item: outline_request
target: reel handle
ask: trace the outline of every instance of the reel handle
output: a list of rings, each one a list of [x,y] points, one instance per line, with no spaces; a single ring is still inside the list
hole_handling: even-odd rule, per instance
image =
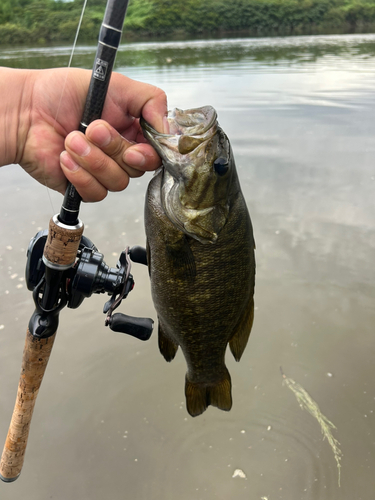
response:
[[[115,313],[110,317],[108,321],[108,325],[110,329],[116,332],[123,333],[130,335],[143,341],[148,340],[152,334],[154,321],[150,318],[146,318],[134,317],[121,313]]]

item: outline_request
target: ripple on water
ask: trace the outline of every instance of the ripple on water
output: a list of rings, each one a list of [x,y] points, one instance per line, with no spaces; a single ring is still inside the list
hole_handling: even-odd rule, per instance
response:
[[[327,442],[323,440],[318,423],[306,412],[302,412],[296,404],[289,407],[280,408],[280,414],[253,412],[245,422],[234,413],[220,413],[215,409],[209,408],[205,415],[196,419],[184,418],[179,428],[174,428],[163,442],[163,459],[157,462],[152,472],[153,476],[169,477],[162,492],[165,498],[169,498],[177,484],[184,489],[187,498],[199,490],[203,499],[228,498],[237,492],[240,498],[246,498],[251,493],[252,498],[267,496],[274,498],[302,498],[310,500],[335,500],[338,496],[338,479],[335,461]]]

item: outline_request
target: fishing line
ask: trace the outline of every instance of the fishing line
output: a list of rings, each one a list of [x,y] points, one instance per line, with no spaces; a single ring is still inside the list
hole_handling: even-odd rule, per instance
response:
[[[77,28],[68,64],[67,69],[70,69],[72,62],[76,46],[84,15],[87,3],[88,0],[84,0],[82,9],[81,14]],[[56,113],[54,118],[53,129],[55,132],[56,126],[57,118],[59,114],[67,81],[68,77],[68,72],[67,72],[64,80]],[[46,187],[52,210],[52,215],[56,213],[56,211],[53,206],[52,198],[50,193],[48,184],[45,174],[44,176],[44,183]],[[44,174],[45,172],[45,165],[44,167]]]

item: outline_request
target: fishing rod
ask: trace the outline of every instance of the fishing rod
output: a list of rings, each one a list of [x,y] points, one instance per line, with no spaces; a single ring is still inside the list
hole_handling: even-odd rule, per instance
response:
[[[115,331],[131,335],[142,340],[149,340],[153,327],[153,320],[149,318],[137,318],[120,313],[112,314],[135,285],[131,272],[131,261],[147,265],[146,250],[141,247],[126,248],[121,254],[115,268],[110,268],[104,261],[104,257],[87,237],[83,235],[84,226],[79,217],[81,197],[72,184],[68,183],[60,213],[53,216],[50,221],[48,230],[39,231],[31,241],[27,252],[26,281],[28,289],[33,292],[35,308],[28,325],[17,395],[9,429],[0,462],[0,478],[6,482],[12,482],[18,478],[22,470],[32,416],[37,396],[52,349],[58,327],[60,311],[66,306],[73,309],[79,307],[85,298],[90,297],[94,293],[108,293],[110,299],[106,302],[103,311],[106,315],[105,324]],[[129,0],[108,0],[99,35],[98,45],[82,119],[78,129],[84,133],[91,122],[101,117],[115,58],[120,42],[124,21]]]

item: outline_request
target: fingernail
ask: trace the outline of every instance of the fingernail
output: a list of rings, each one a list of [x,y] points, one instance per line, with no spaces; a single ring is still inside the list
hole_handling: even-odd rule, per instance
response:
[[[90,139],[94,142],[99,146],[102,147],[106,146],[111,142],[112,138],[111,134],[107,127],[102,124],[97,124],[90,132]]]
[[[79,156],[86,156],[90,153],[91,149],[91,148],[86,141],[84,137],[84,136],[79,133],[75,133],[69,138],[68,143],[70,149]]]
[[[80,168],[78,164],[74,162],[70,156],[67,152],[68,151],[63,151],[60,155],[60,161],[63,166],[69,170],[73,172],[78,170]]]
[[[146,162],[146,160],[143,154],[142,154],[138,151],[134,151],[130,149],[125,151],[123,158],[125,163],[130,166],[137,167],[143,167]]]

